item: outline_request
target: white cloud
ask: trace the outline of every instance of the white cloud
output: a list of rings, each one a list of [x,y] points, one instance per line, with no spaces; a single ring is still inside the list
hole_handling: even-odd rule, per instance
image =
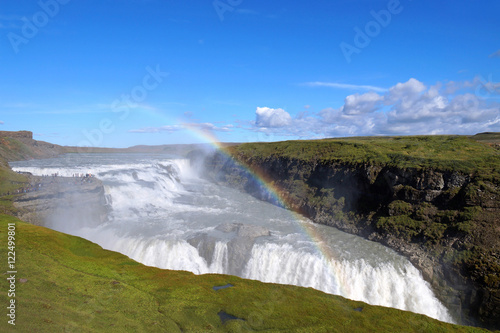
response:
[[[379,92],[383,92],[387,91],[387,89],[380,87],[368,85],[362,85],[346,84],[342,83],[322,82],[307,82],[305,83],[301,84],[305,86],[316,87],[326,87],[339,89],[358,90],[372,91]]]
[[[284,110],[280,108],[276,109],[265,107],[257,107],[256,112],[256,125],[259,127],[263,127],[267,128],[268,127],[273,128],[284,127],[291,124],[292,119],[289,113]]]
[[[452,81],[448,82],[446,86],[445,94],[453,94],[459,91],[464,90],[471,90],[478,96],[483,98],[498,97],[500,94],[500,82],[493,82],[493,75],[489,73],[488,77],[484,77],[481,75],[476,76],[473,80],[469,81],[456,82]]]
[[[345,114],[352,115],[368,113],[373,111],[377,109],[383,99],[383,97],[378,94],[374,92],[369,92],[361,95],[357,94],[347,96],[345,100],[344,108],[343,110]]]
[[[446,98],[438,93],[436,93],[436,87],[427,88],[419,81],[412,79],[404,84],[398,84],[393,91],[391,87],[390,93],[386,98],[386,105],[390,105],[392,110],[388,112],[389,122],[417,122],[433,118],[443,112],[447,102]]]
[[[390,88],[388,93],[386,96],[386,104],[390,104],[398,102],[402,104],[407,105],[413,103],[426,88],[423,83],[413,78],[404,83],[398,83],[394,86]]]
[[[497,51],[493,53],[490,55],[489,56],[490,58],[499,57],[500,57],[500,50],[497,50]]]
[[[499,116],[498,114],[496,118],[492,120],[487,122],[488,127],[489,126],[496,125],[500,124],[500,114]]]
[[[164,132],[171,133],[184,129],[184,127],[179,125],[166,125],[168,126],[152,127],[146,127],[138,129],[134,129],[128,131],[134,133],[159,133]]]
[[[203,131],[213,131],[226,132],[231,131],[232,126],[234,125],[229,125],[217,126],[211,123],[187,123],[182,125],[187,128],[196,128]]]

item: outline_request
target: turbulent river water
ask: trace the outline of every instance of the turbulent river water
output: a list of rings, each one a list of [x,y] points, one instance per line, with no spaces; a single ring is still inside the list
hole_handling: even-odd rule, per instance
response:
[[[442,305],[420,273],[408,260],[382,245],[345,233],[333,228],[315,224],[284,209],[254,198],[244,193],[206,181],[190,165],[189,160],[169,155],[123,154],[68,154],[57,158],[10,163],[13,169],[39,175],[73,176],[77,174],[92,174],[103,182],[108,203],[112,208],[107,222],[91,227],[79,224],[78,220],[54,218],[47,222],[47,226],[60,231],[83,237],[108,249],[120,252],[146,265],[175,270],[187,270],[196,274],[213,273],[229,274],[261,281],[310,287],[326,292],[369,303],[420,313],[444,321],[453,322],[448,310]],[[320,239],[310,235],[321,235]]]

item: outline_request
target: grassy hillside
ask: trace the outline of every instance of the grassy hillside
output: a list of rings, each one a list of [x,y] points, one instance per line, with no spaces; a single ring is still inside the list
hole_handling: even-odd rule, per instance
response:
[[[65,152],[67,148],[41,141],[37,141],[30,138],[16,137],[6,137],[4,132],[0,131],[0,158],[4,161],[11,161],[36,158],[41,158],[52,157]]]
[[[8,222],[16,224],[16,325],[15,329],[8,324],[5,315],[0,327],[1,332],[233,332],[259,331],[264,332],[480,332],[484,330],[447,324],[413,313],[355,302],[307,288],[269,284],[222,275],[205,275],[199,276],[186,272],[163,270],[142,265],[120,254],[104,250],[97,245],[83,239],[21,222],[9,216],[0,215],[0,239],[7,239],[7,226]],[[9,301],[6,291],[10,288],[3,278],[0,300],[5,313]],[[221,310],[240,319],[228,320],[223,325],[218,314]],[[5,268],[7,252],[6,243],[2,241],[1,260]],[[215,291],[212,287],[225,285],[230,283],[235,287]]]

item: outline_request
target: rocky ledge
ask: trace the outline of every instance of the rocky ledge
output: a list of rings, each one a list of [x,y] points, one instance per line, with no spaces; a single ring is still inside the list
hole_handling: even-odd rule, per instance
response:
[[[24,188],[20,190],[20,194],[14,197],[14,205],[17,210],[17,217],[24,221],[37,225],[41,225],[50,227],[54,227],[60,230],[66,230],[66,226],[70,220],[73,225],[86,226],[95,226],[105,221],[109,208],[101,181],[95,178],[85,177],[65,177],[49,176],[45,177],[29,176],[28,182]]]

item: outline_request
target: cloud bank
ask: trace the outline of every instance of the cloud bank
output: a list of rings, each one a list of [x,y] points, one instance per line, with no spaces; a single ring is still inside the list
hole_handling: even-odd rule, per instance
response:
[[[295,136],[301,138],[315,138],[345,136],[435,134],[470,134],[487,131],[500,131],[500,105],[497,100],[500,95],[500,85],[477,77],[473,81],[440,83],[429,87],[412,77],[407,82],[398,83],[382,93],[373,90],[362,94],[357,93],[346,97],[342,106],[338,108],[326,108],[317,113],[302,113],[293,118],[286,110],[259,106],[256,111],[256,120],[250,130],[286,136]]]
[[[500,57],[500,50],[497,51],[493,53],[489,56],[490,58],[499,57]]]
[[[184,124],[168,125],[157,127],[147,127],[136,129],[129,130],[130,133],[172,133],[188,129],[194,129],[207,132],[211,132],[215,131],[220,132],[228,132],[232,130],[233,126],[232,124],[228,124],[221,126],[217,126],[211,123],[182,123]]]
[[[194,122],[129,130],[134,133],[172,133],[184,130],[194,130],[212,133],[217,132],[242,132],[246,131],[264,134],[268,136],[306,139],[351,136],[404,135],[431,134],[472,134],[489,131],[500,132],[500,83],[492,82],[491,78],[477,77],[470,81],[439,83],[429,86],[414,78],[402,83],[398,83],[387,89],[374,89],[370,86],[356,86],[369,92],[348,95],[341,106],[337,108],[330,107],[314,113],[308,105],[303,111],[294,116],[284,109],[262,106],[256,107],[254,120],[236,120],[234,124],[224,123],[200,123]]]

